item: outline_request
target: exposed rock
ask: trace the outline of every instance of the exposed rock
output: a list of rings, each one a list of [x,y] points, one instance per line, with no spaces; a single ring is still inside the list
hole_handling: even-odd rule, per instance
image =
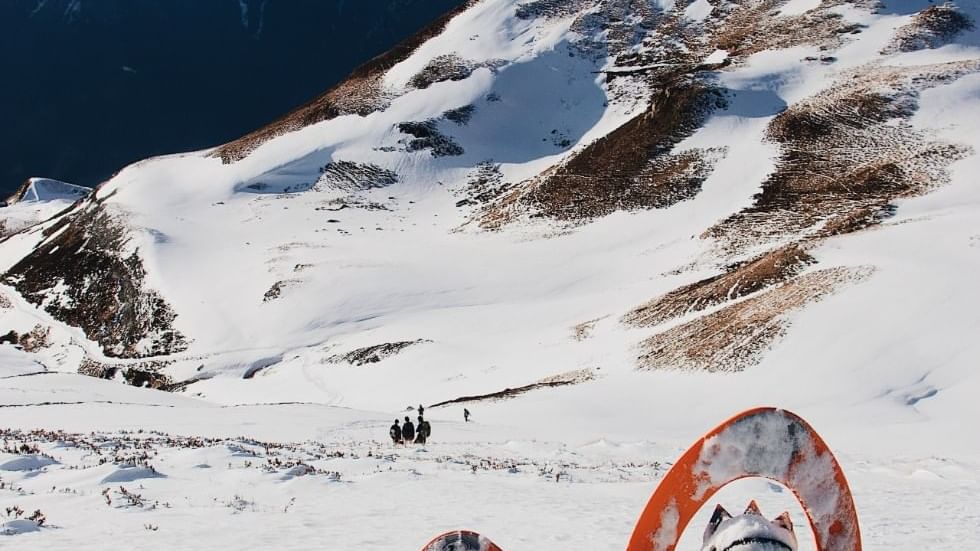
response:
[[[339,354],[331,356],[325,359],[323,363],[331,363],[336,364],[345,363],[356,366],[362,366],[373,363],[377,363],[389,357],[397,354],[411,346],[433,342],[425,339],[419,339],[414,341],[403,341],[387,343],[360,348],[343,354]]]
[[[347,161],[336,161],[328,164],[320,169],[320,177],[315,186],[316,189],[331,188],[351,192],[361,191],[386,187],[396,184],[399,180],[398,175],[394,172],[369,163],[359,163]]]
[[[512,188],[511,184],[503,182],[503,176],[499,165],[488,160],[479,164],[469,177],[466,186],[456,194],[464,197],[455,203],[457,207],[481,205],[489,203],[501,196],[505,192]]]
[[[573,339],[580,342],[591,338],[597,324],[607,316],[594,319],[577,324],[573,327]]]
[[[476,111],[476,107],[471,104],[447,111],[443,114],[443,118],[452,122],[460,126],[464,126],[467,125]]]
[[[50,346],[51,342],[50,338],[51,332],[51,327],[37,324],[28,332],[23,334],[18,337],[18,343],[24,351],[31,353],[39,351]]]
[[[171,391],[176,388],[172,379],[160,370],[171,362],[163,361],[152,361],[129,364],[109,364],[85,358],[81,363],[77,373],[103,379],[114,379],[120,374],[127,384],[138,387],[152,388],[159,390]]]
[[[516,16],[521,19],[551,18],[566,17],[576,13],[591,6],[594,2],[591,0],[533,0],[531,1],[517,5]]]
[[[414,137],[406,142],[406,151],[415,151],[430,150],[433,157],[458,156],[464,153],[463,148],[450,137],[441,133],[438,128],[438,121],[434,119],[418,122],[405,122],[398,125],[399,131]]]
[[[569,372],[546,378],[531,384],[514,388],[508,388],[500,391],[479,395],[465,396],[433,404],[429,407],[434,408],[454,404],[485,401],[496,401],[513,398],[534,390],[579,384],[596,378],[595,372],[591,369],[583,369]]]
[[[137,250],[130,250],[127,229],[96,201],[90,201],[45,230],[46,240],[4,274],[3,282],[14,287],[26,299],[61,321],[81,328],[89,339],[99,343],[108,356],[130,358],[167,354],[185,350],[186,340],[172,325],[176,315],[164,299],[144,283],[145,271]]]
[[[283,292],[286,288],[298,285],[303,282],[300,280],[293,279],[289,280],[283,280],[275,282],[263,296],[263,302],[268,302],[280,298]]]

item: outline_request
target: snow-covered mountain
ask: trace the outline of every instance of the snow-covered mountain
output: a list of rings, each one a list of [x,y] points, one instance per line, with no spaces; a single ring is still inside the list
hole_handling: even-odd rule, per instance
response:
[[[266,127],[215,149],[155,158],[129,166],[70,209],[5,238],[0,247],[4,303],[0,326],[25,348],[15,372],[75,372],[173,391],[219,404],[316,403],[378,412],[421,402],[438,412],[453,403],[479,409],[486,422],[535,439],[543,432],[580,444],[593,437],[634,441],[650,429],[661,442],[687,442],[728,412],[764,402],[790,407],[832,431],[844,449],[977,460],[977,439],[961,438],[965,418],[976,418],[980,253],[980,132],[980,5],[964,0],[939,4],[915,0],[473,0],[357,70],[345,81]],[[351,413],[348,428],[391,422]],[[894,543],[884,522],[875,524],[874,541]],[[887,490],[872,502],[885,515]],[[453,438],[474,438],[464,427]]]

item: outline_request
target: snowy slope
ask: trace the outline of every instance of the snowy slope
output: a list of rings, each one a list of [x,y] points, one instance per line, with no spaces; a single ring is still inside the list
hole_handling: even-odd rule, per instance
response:
[[[1,396],[20,396],[0,427],[105,431],[111,440],[136,427],[179,435],[299,442],[396,457],[349,462],[303,457],[325,471],[312,486],[245,468],[221,453],[207,461],[227,467],[206,475],[194,470],[178,444],[159,443],[160,464],[177,460],[167,477],[141,483],[170,505],[109,529],[115,507],[82,518],[59,495],[44,499],[66,529],[17,536],[47,549],[86,539],[137,537],[150,548],[174,544],[165,526],[202,534],[216,518],[235,526],[230,537],[249,548],[258,532],[232,496],[250,487],[264,521],[300,493],[307,509],[288,521],[295,549],[316,547],[320,538],[370,549],[417,547],[441,529],[469,523],[508,547],[562,548],[571,540],[604,549],[619,549],[662,469],[695,437],[738,410],[765,403],[793,409],[812,422],[840,453],[854,485],[869,547],[910,549],[975,540],[978,440],[964,437],[965,419],[975,418],[980,297],[980,195],[974,182],[980,160],[980,31],[969,24],[980,12],[972,1],[931,8],[929,2],[801,1],[656,2],[483,0],[471,3],[282,120],[219,149],[146,160],[126,168],[69,212],[10,236],[0,246],[4,283],[0,330],[14,330],[24,352],[9,350],[12,376],[34,365],[181,392],[181,397],[100,381],[76,385],[58,374],[0,379]],[[384,449],[389,420],[420,401],[442,432],[428,452]],[[759,491],[770,518],[793,501],[763,484],[732,490],[730,511]],[[466,461],[505,461],[514,452],[525,467],[474,475]],[[14,480],[37,493],[68,467],[49,467],[44,475]],[[79,478],[61,485],[99,502],[99,481]],[[553,468],[580,461],[567,487],[553,482]],[[340,529],[358,523],[410,524],[411,530]],[[542,516],[516,518],[508,504],[522,498]],[[463,406],[475,412],[480,427],[455,424]],[[332,482],[326,470],[354,477],[349,486]],[[329,518],[327,536],[304,515]],[[220,480],[221,492],[196,489],[203,480]],[[36,398],[49,383],[56,400]],[[89,461],[65,454],[64,466]]]
[[[10,197],[5,202],[0,213],[0,236],[4,237],[43,222],[65,210],[77,201],[89,195],[92,189],[46,178],[30,178]]]

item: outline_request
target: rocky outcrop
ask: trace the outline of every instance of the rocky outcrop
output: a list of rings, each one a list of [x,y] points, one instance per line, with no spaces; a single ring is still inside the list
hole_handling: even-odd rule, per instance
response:
[[[325,359],[324,363],[340,364],[344,363],[355,366],[364,366],[369,364],[378,363],[387,358],[395,355],[412,346],[432,342],[424,339],[419,339],[412,341],[402,341],[386,343],[359,348],[349,352],[330,356]]]
[[[128,384],[137,387],[168,391],[178,390],[171,377],[161,371],[169,363],[156,361],[130,363],[109,363],[97,361],[90,359],[84,359],[79,367],[78,373],[102,379],[115,379],[120,378]]]
[[[595,371],[591,369],[584,369],[569,372],[545,378],[532,384],[506,389],[500,391],[478,395],[464,396],[432,404],[430,407],[434,408],[448,405],[487,401],[497,401],[514,398],[532,391],[543,389],[574,385],[587,382],[597,378]]]
[[[424,121],[403,122],[398,125],[398,131],[411,137],[402,141],[406,151],[412,152],[421,151],[429,151],[433,157],[439,157],[458,156],[464,153],[463,148],[451,137],[446,135],[439,130],[437,120],[431,119]]]
[[[354,192],[387,187],[396,184],[399,178],[396,173],[373,164],[367,163],[359,163],[347,161],[336,161],[328,164],[320,169],[320,176],[315,185],[315,189],[336,189],[348,192]]]
[[[183,335],[172,326],[176,315],[165,299],[146,284],[144,266],[137,249],[131,249],[128,228],[97,200],[89,200],[59,220],[44,231],[45,240],[3,275],[3,282],[12,286],[26,299],[66,324],[80,327],[89,339],[100,344],[107,356],[129,358],[168,354],[184,350],[187,344]]]

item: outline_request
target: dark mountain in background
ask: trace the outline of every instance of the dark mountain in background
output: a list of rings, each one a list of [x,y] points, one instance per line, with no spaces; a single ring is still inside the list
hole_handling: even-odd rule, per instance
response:
[[[338,82],[357,65],[386,50],[444,12],[460,4],[461,0],[6,0],[0,3],[0,73],[5,83],[0,90],[0,192],[9,193],[30,176],[46,176],[92,187],[126,164],[150,156],[209,147],[231,140],[272,120]]]

